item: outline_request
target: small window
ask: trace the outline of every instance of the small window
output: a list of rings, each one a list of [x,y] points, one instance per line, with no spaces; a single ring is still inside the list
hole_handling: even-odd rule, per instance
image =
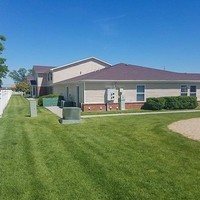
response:
[[[192,85],[194,86],[190,86],[190,96],[196,96],[196,86]]]
[[[138,85],[137,88],[137,101],[144,101],[145,99],[145,86],[143,85]]]
[[[187,92],[188,90],[187,85],[181,85],[181,96],[187,96]]]

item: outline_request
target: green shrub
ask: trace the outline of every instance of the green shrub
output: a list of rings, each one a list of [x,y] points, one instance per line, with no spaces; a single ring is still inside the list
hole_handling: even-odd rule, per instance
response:
[[[179,109],[180,105],[179,106],[178,98],[176,97],[165,97],[165,101],[166,99],[164,109],[170,110],[174,110]]]
[[[64,99],[64,97],[60,95],[52,94],[47,94],[49,95],[40,96],[38,99],[38,104],[39,106],[43,106],[43,98],[53,98],[58,97],[59,102],[60,101]]]
[[[165,104],[165,98],[159,97],[161,98],[147,98],[147,100],[144,105],[144,109],[151,110],[160,110],[164,108]]]
[[[143,109],[152,110],[158,110],[165,109],[169,110],[186,109],[193,109],[197,107],[198,106],[197,99],[196,97],[192,96],[178,96],[174,97],[167,97],[151,98],[147,98],[147,100],[143,107]]]
[[[166,102],[165,103],[165,109],[171,110],[182,109],[193,109],[197,107],[198,106],[197,102],[197,98],[193,96],[178,96],[176,97],[165,97]]]

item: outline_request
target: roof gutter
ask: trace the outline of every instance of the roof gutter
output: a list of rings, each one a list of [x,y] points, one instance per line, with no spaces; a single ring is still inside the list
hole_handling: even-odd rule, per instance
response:
[[[198,83],[196,82],[200,83],[200,80],[77,80],[77,81],[75,80],[73,81],[68,81],[61,83],[57,82],[59,83],[55,83],[52,85],[62,85],[70,83],[85,82],[83,83],[88,82],[132,82],[137,83],[135,82],[151,83],[187,83],[185,82],[189,83],[187,82],[192,83]]]

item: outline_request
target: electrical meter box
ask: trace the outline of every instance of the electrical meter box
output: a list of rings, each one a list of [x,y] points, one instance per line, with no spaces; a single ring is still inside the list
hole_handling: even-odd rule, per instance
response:
[[[30,116],[32,117],[36,117],[37,115],[37,109],[36,100],[30,100]]]
[[[107,89],[107,101],[114,101],[115,97],[115,94],[116,90],[114,89]]]

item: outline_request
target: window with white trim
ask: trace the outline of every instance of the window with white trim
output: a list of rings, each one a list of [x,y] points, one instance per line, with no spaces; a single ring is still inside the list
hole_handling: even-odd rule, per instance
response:
[[[145,101],[145,86],[143,85],[137,85],[137,96],[136,97],[137,101]]]
[[[191,85],[190,88],[190,96],[196,96],[196,86],[195,85]]]
[[[187,85],[181,85],[181,96],[187,96],[188,89]]]

